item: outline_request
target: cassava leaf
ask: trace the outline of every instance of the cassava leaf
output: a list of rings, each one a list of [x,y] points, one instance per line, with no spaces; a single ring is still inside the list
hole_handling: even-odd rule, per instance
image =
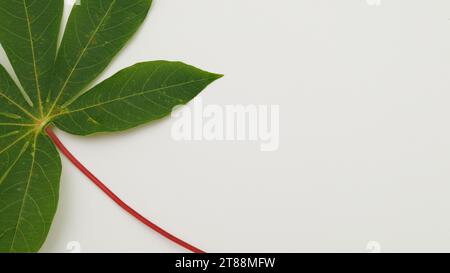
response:
[[[2,102],[0,109],[0,119],[3,123],[10,124],[23,124],[25,123],[30,124],[34,124],[33,108],[27,104],[24,98],[19,89],[12,79],[3,66],[0,65],[0,99]]]
[[[46,238],[57,208],[61,167],[60,159],[58,154],[49,138],[40,132],[31,131],[18,138],[16,143],[3,151],[0,155],[1,160],[0,197],[0,212],[2,216],[0,220],[0,252],[35,252],[39,250]]]
[[[57,207],[61,169],[59,156],[50,140],[39,129],[40,125],[30,113],[26,103],[17,87],[4,69],[0,67],[0,130],[0,252],[35,252],[41,247],[47,235]]]
[[[62,105],[77,96],[81,90],[85,87],[101,73],[119,51],[136,31],[145,18],[152,2],[151,0],[82,0],[81,5],[75,5],[71,13],[55,65],[55,72],[53,84],[51,89],[50,100],[51,108],[58,105]]]
[[[45,98],[48,88],[49,79],[56,54],[57,40],[61,19],[64,2],[63,0],[42,1],[43,0],[2,0],[0,7],[0,41],[11,62],[15,72],[33,105],[36,105],[35,109],[43,115],[42,99]]]
[[[30,113],[31,109],[29,105],[25,101],[21,95],[19,90],[13,81],[2,66],[0,66],[0,151],[5,151],[10,147],[25,137],[25,135],[29,135],[34,128],[35,121],[32,114]],[[4,163],[3,159],[0,164]],[[4,172],[0,172],[1,175]]]
[[[208,85],[222,76],[203,71],[191,66],[178,62],[156,61],[152,62],[140,63],[125,69],[101,83],[69,105],[55,121],[58,127],[73,134],[82,135],[87,135],[100,132],[110,132],[128,129],[166,116],[171,113],[172,108],[178,105],[187,103],[202,91]]]
[[[222,77],[179,62],[156,61],[136,64],[119,72],[109,79],[85,92],[85,88],[101,73],[136,31],[146,17],[152,0],[81,0],[81,5],[75,5],[71,13],[60,48],[56,50],[64,0],[1,0],[0,5],[0,41],[23,88],[18,87],[6,70],[0,64],[0,252],[35,252],[40,249],[46,238],[57,208],[61,170],[61,161],[54,144],[46,133],[47,126],[54,125],[73,134],[84,135],[100,132],[110,132],[128,129],[160,118],[169,114],[174,106],[187,103],[212,82]]]

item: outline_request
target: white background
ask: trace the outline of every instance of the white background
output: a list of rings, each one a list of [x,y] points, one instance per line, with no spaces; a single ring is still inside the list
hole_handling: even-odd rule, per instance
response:
[[[226,76],[208,88],[202,95],[205,104],[280,104],[280,150],[262,153],[257,142],[176,142],[171,137],[172,120],[168,119],[121,134],[80,138],[58,131],[64,142],[85,164],[118,194],[143,214],[184,239],[210,252],[367,252],[371,241],[383,251],[450,251],[450,2],[446,0],[381,0],[381,6],[372,6],[365,0],[156,0],[142,29],[98,81],[136,62],[161,59],[180,60]],[[157,235],[119,209],[64,159],[60,206],[43,252],[68,252],[67,244],[72,241],[80,242],[82,252],[177,252],[185,251]]]

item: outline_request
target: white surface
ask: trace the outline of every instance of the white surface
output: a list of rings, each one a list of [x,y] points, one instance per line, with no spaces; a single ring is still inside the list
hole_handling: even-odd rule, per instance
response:
[[[148,217],[182,238],[210,252],[302,252],[311,251],[368,252],[367,245],[374,245],[384,251],[450,251],[450,2],[445,0],[381,0],[381,6],[370,6],[366,0],[188,0],[155,0],[149,17],[139,33],[100,79],[105,79],[120,69],[140,61],[161,59],[180,60],[226,76],[206,90],[202,96],[205,104],[279,104],[281,113],[280,149],[276,152],[262,153],[257,142],[174,142],[170,134],[173,121],[169,119],[122,134],[82,138],[58,132],[68,147],[119,195]],[[67,252],[66,245],[72,241],[80,242],[82,252],[178,252],[183,250],[158,236],[120,210],[64,159],[60,206],[50,235],[42,252]]]

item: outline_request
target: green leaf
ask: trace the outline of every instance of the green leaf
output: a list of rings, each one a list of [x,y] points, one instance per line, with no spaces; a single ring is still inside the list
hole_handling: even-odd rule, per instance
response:
[[[1,105],[0,110],[0,122],[8,124],[22,124],[26,123],[30,124],[34,124],[35,118],[33,114],[33,108],[29,105],[27,103],[19,89],[6,71],[3,66],[0,65],[0,101]]]
[[[0,64],[0,252],[37,252],[45,241],[57,208],[61,170],[61,161],[55,146],[45,132],[46,127],[54,124],[71,133],[79,135],[124,130],[167,116],[175,105],[187,103],[212,82],[221,77],[182,63],[162,61],[141,63],[123,70],[87,92],[82,92],[107,66],[136,31],[146,17],[152,0],[81,0],[81,5],[75,5],[71,13],[60,48],[56,50],[64,0],[2,0],[0,4],[0,41],[23,88],[18,87],[6,70]]]
[[[18,88],[2,66],[0,66],[0,142],[0,152],[6,150],[20,141],[31,133],[35,126],[35,121],[34,116],[29,112],[31,111],[30,107],[21,96]],[[1,175],[4,172],[0,172]]]
[[[136,31],[146,17],[152,1],[148,0],[82,0],[80,5],[75,5],[70,16],[56,62],[54,82],[51,89],[50,102],[50,112],[58,105],[62,105],[79,95],[80,91],[95,79],[105,68]]]
[[[56,54],[57,40],[61,19],[64,2],[63,0],[42,1],[38,0],[2,0],[0,7],[0,42],[5,50],[18,77],[25,91],[29,97],[31,104],[36,106],[34,110],[43,115],[42,99],[47,95],[50,73],[53,66]]]
[[[0,6],[0,40],[23,87],[24,93],[19,89],[3,67],[0,67],[0,252],[37,252],[44,242],[48,232],[57,207],[61,168],[59,156],[50,140],[42,134],[40,117],[44,116],[42,100],[48,87],[49,79],[56,54],[57,37],[61,20],[62,10],[64,2],[59,0],[51,1],[25,0],[21,1],[3,0]]]
[[[55,121],[59,128],[76,135],[87,135],[100,132],[113,132],[132,128],[150,121],[156,120],[169,115],[174,107],[181,104],[186,104],[211,83],[222,76],[203,71],[194,67],[178,62],[155,61],[153,62],[140,63],[121,71],[109,79],[101,83],[62,110],[62,114]]]
[[[0,125],[0,252],[35,252],[40,249],[45,240],[57,207],[61,168],[59,156],[49,139],[39,129],[39,124],[29,111],[29,107],[21,95],[20,91],[6,72],[3,67],[0,67]]]
[[[49,138],[41,133],[34,132],[17,138],[18,142],[0,153],[1,162],[0,193],[0,212],[2,216],[0,220],[0,252],[37,252],[45,241],[57,208],[61,167],[60,158]]]

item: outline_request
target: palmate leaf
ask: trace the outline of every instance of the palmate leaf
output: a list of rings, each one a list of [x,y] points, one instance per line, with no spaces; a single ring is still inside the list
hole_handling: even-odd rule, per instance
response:
[[[1,0],[0,5],[0,41],[23,88],[18,87],[4,68],[0,65],[0,252],[35,252],[40,249],[46,238],[57,208],[61,170],[61,163],[58,152],[45,131],[46,126],[54,125],[72,134],[83,135],[124,130],[167,116],[175,105],[187,103],[221,75],[213,74],[179,62],[160,61],[140,63],[123,70],[88,91],[84,90],[107,66],[137,30],[144,20],[151,5],[152,0],[81,0],[81,5],[75,5],[70,15],[59,50],[56,49],[64,0]]]
[[[24,99],[18,96],[20,92],[2,66],[0,72],[0,108],[2,112],[0,116],[0,252],[36,252],[43,243],[47,235],[57,207],[58,196],[61,167],[59,156],[49,138],[43,134],[35,120],[31,115]]]

